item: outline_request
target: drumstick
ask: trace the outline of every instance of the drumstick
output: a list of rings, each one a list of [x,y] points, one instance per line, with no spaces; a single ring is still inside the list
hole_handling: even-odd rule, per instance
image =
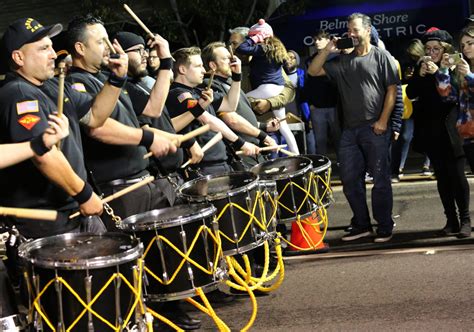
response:
[[[215,73],[215,70],[211,70],[209,81],[207,85],[206,90],[209,90],[211,87]]]
[[[173,141],[177,143],[174,144],[177,146],[181,145],[181,143],[195,137],[200,135],[206,132],[210,129],[210,125],[206,123],[206,125],[200,127],[192,131],[185,134],[180,138]],[[146,159],[152,156],[153,154],[154,153],[150,152],[144,155],[144,159]]]
[[[204,153],[208,150],[213,146],[219,142],[223,137],[221,132],[218,132],[214,137],[205,144],[202,148],[202,152]],[[181,166],[181,168],[185,168],[190,164],[190,160],[189,160]]]
[[[51,210],[32,209],[24,208],[16,208],[0,207],[0,216],[11,216],[19,218],[23,218],[34,219],[54,221],[57,219],[57,211]]]
[[[126,194],[143,186],[153,181],[155,177],[151,176],[150,176],[137,183],[133,184],[128,187],[121,190],[101,200],[103,204],[107,203]],[[77,211],[69,216],[69,219],[72,219],[80,215],[80,211]]]
[[[61,61],[58,65],[59,73],[58,88],[58,92],[57,107],[58,117],[61,117],[63,113],[64,91],[65,71],[65,67],[66,65],[64,61]],[[60,149],[61,145],[61,141],[59,140],[56,144],[56,148]]]
[[[123,4],[124,8],[141,27],[149,36],[151,38],[155,38],[154,34],[148,28],[143,22],[133,11],[127,4]]]
[[[284,121],[288,118],[286,117],[280,119],[278,118],[275,119],[279,122],[280,122]]]
[[[116,51],[113,45],[107,37],[104,37],[104,40],[108,47],[110,51],[110,53],[116,53]]]
[[[230,54],[231,62],[234,57],[234,53],[231,45],[228,45],[227,48]]]
[[[297,154],[290,151],[283,149],[278,150],[284,154],[288,155],[289,156],[296,156]]]
[[[261,152],[275,150],[279,150],[285,147],[287,147],[287,144],[283,144],[281,145],[275,145],[264,147],[259,148],[259,153]],[[237,155],[241,155],[245,153],[241,150],[240,150],[236,152]]]

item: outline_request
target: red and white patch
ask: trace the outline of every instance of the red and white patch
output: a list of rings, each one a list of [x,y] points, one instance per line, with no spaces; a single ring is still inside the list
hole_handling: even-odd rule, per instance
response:
[[[30,114],[28,114],[18,119],[18,123],[28,130],[31,130],[37,123],[41,121],[41,118],[38,116]]]
[[[193,108],[197,105],[198,101],[194,99],[189,99],[187,102],[187,109],[189,109]]]

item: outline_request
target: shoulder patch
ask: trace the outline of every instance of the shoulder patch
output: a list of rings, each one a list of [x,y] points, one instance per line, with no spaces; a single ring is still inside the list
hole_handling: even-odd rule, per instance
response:
[[[29,130],[31,130],[41,119],[40,117],[32,114],[27,114],[19,119],[18,122],[21,125],[25,128]]]
[[[27,113],[32,113],[39,112],[38,100],[30,100],[28,101],[20,102],[16,104],[17,114],[20,115]]]
[[[75,90],[79,92],[83,92],[83,93],[87,92],[84,84],[79,82],[77,83],[75,83],[70,86]]]
[[[188,99],[193,98],[190,92],[184,92],[180,94],[177,98],[180,103],[181,103],[185,100]]]
[[[187,109],[190,109],[195,107],[198,103],[198,101],[194,99],[189,99],[187,102]]]

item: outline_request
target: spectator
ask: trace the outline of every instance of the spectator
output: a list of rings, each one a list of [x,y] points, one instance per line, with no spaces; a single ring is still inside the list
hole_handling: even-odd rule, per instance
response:
[[[335,82],[339,92],[343,118],[343,127],[339,151],[339,158],[343,190],[354,214],[351,222],[352,230],[341,239],[345,241],[350,241],[369,236],[372,232],[369,213],[366,200],[366,190],[364,180],[366,169],[373,176],[374,186],[372,190],[372,209],[374,218],[378,223],[376,242],[386,242],[392,238],[393,222],[391,215],[393,203],[389,162],[389,148],[391,136],[390,118],[395,102],[399,81],[396,68],[391,56],[388,52],[370,44],[371,28],[371,20],[366,14],[354,13],[348,17],[348,36],[356,40],[354,50],[349,54],[341,54],[330,62],[326,61],[329,54],[339,52],[336,46],[338,38],[334,38],[312,61],[308,69],[309,74],[315,76],[327,75],[330,80]]]
[[[426,153],[430,159],[436,176],[438,190],[447,220],[446,224],[439,234],[443,236],[458,234],[462,225],[463,232],[458,235],[462,237],[470,236],[469,195],[469,187],[464,172],[464,166],[465,162],[461,139],[456,130],[457,111],[454,98],[448,98],[450,86],[450,73],[445,64],[441,64],[442,69],[438,72],[443,53],[453,53],[452,38],[448,32],[431,27],[425,34],[423,38],[426,56],[415,71],[414,75],[407,87],[407,94],[409,98],[417,98],[420,106],[417,110],[418,114],[415,118],[415,129],[413,143],[414,148],[418,151]]]
[[[284,80],[282,74],[282,66],[286,60],[287,54],[286,49],[283,44],[278,38],[274,37],[272,27],[261,18],[258,23],[252,26],[249,31],[249,37],[237,48],[237,52],[246,55],[252,55],[250,78],[253,90],[246,95],[255,98],[268,98],[281,93],[284,87]],[[286,140],[289,150],[294,153],[299,154],[299,150],[295,138],[288,125],[286,120],[280,121],[280,132]],[[273,114],[279,119],[286,119],[285,108],[283,108],[273,110]]]

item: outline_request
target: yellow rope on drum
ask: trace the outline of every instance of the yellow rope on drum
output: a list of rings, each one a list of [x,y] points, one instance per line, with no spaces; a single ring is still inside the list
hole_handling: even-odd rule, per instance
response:
[[[211,317],[214,321],[220,332],[221,331],[231,331],[227,325],[219,318],[213,309],[204,293],[201,288],[197,288],[196,290],[196,294],[200,297],[204,304],[204,306],[192,298],[187,298],[186,301],[190,303],[200,310],[204,313]]]
[[[61,277],[56,277],[50,280],[36,296],[33,302],[33,306],[52,331],[57,331],[47,316],[43,311],[39,302],[42,296],[51,285],[55,282],[61,283],[62,285],[66,287],[84,308],[84,309],[65,331],[71,331],[83,316],[88,312],[92,314],[115,331],[120,331],[125,329],[134,311],[138,304],[142,314],[145,314],[143,303],[141,301],[142,296],[141,295],[142,277],[143,269],[143,259],[138,259],[138,266],[139,272],[134,271],[134,276],[138,281],[138,289],[135,289],[125,277],[120,273],[114,273],[94,297],[88,305],[69,284],[68,282]],[[116,326],[111,323],[94,310],[92,308],[93,305],[99,298],[106,289],[116,278],[120,278],[129,288],[135,296],[135,299],[122,325]],[[30,312],[28,316],[32,317],[32,312]],[[24,276],[29,280],[27,273]],[[27,288],[31,288],[30,284]]]
[[[185,331],[176,325],[171,321],[165,317],[159,314],[153,310],[147,307],[147,312],[148,312],[153,316],[177,331],[182,332],[184,332]],[[153,332],[153,329],[152,330]]]
[[[245,271],[237,261],[232,257],[228,257],[233,267],[240,275],[245,277],[248,286],[252,291],[257,290],[264,292],[270,292],[276,290],[280,286],[284,279],[284,265],[279,236],[275,240],[275,247],[278,263],[272,274],[268,276],[269,262],[269,247],[267,242],[264,243],[265,255],[265,259],[263,271],[261,277],[253,277],[250,271]],[[241,291],[245,291],[248,289],[230,281],[226,282],[231,287]],[[279,274],[279,279],[275,283],[268,287],[263,286],[263,284],[271,281],[276,278]],[[243,255],[245,265],[249,264],[247,255]]]
[[[168,281],[164,281],[154,273],[145,265],[144,270],[159,282],[164,285],[168,285],[172,283],[175,279],[180,271],[183,267],[186,262],[188,262],[203,272],[209,275],[213,275],[215,271],[212,268],[208,269],[202,266],[189,257],[201,234],[205,230],[207,231],[216,245],[217,251],[213,263],[213,267],[217,267],[221,254],[222,248],[220,244],[220,239],[213,233],[211,229],[204,225],[202,225],[193,239],[187,253],[184,253],[165,237],[161,235],[155,236],[149,243],[142,257],[145,258],[154,244],[157,239],[162,241],[170,247],[179,255],[183,258],[171,277]]]

